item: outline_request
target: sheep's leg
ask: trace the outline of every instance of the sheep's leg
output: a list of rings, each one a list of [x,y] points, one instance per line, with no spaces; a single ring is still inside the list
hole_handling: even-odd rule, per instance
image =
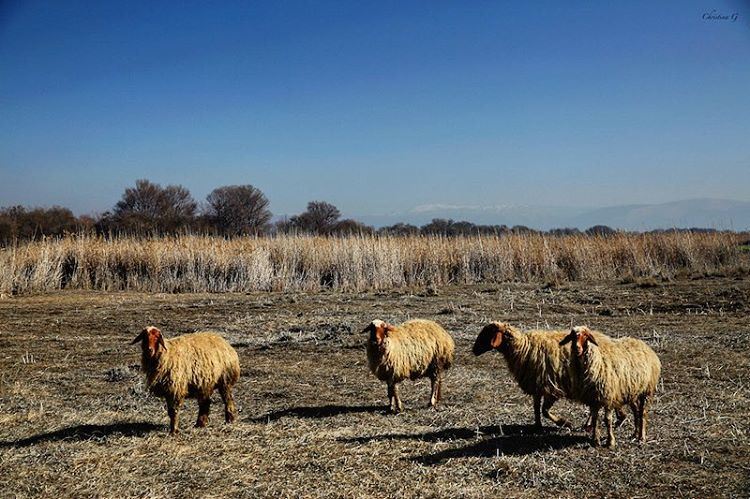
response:
[[[537,394],[533,395],[534,411],[535,422],[534,424],[535,430],[539,431],[542,429],[541,414],[541,406],[542,396]]]
[[[394,413],[398,413],[402,412],[403,408],[402,403],[400,399],[398,386],[395,382],[393,385],[393,397],[392,410]]]
[[[389,383],[388,386],[389,408],[392,413],[399,413],[402,409],[402,405],[398,393],[398,389],[396,383]]]
[[[210,397],[206,397],[198,400],[199,408],[198,417],[196,422],[195,427],[200,428],[207,426],[208,422],[209,415],[211,402]]]
[[[581,430],[588,432],[592,432],[592,419],[590,411],[584,424],[581,428]]]
[[[441,385],[442,381],[441,371],[437,370],[430,375],[431,383],[431,390],[430,407],[435,408],[440,400]]]
[[[613,411],[611,408],[607,407],[605,410],[605,417],[607,428],[607,444],[606,444],[608,448],[614,448],[616,445],[614,430]]]
[[[225,419],[226,423],[233,423],[235,418],[236,408],[231,388],[224,385],[221,385],[219,388],[220,394],[225,407]]]
[[[179,412],[182,402],[181,400],[177,400],[167,399],[167,409],[170,420],[170,435],[177,435],[179,432],[178,424],[179,422]]]
[[[646,439],[646,431],[648,416],[647,417],[648,394],[644,394],[640,396],[639,403],[640,401],[639,408],[639,426],[638,430],[639,432],[638,439],[644,443]]]
[[[620,428],[624,422],[627,419],[627,415],[621,407],[616,410],[617,419],[615,425],[616,428]],[[593,428],[591,415],[590,413],[582,429],[587,432],[591,432]]]
[[[553,397],[549,396],[544,396],[544,402],[542,406],[542,412],[544,416],[559,426],[563,426],[568,428],[572,428],[574,426],[569,422],[563,418],[550,413],[550,409],[557,399]]]
[[[592,428],[592,445],[595,447],[599,445],[599,439],[598,416],[599,408],[594,406],[590,407],[590,413]]]
[[[638,402],[634,403],[630,403],[629,406],[634,416],[634,429],[632,437],[633,439],[637,438],[641,423],[641,415]]]

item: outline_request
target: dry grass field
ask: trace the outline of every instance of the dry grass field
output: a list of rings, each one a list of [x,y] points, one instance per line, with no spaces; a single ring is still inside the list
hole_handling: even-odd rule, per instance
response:
[[[84,236],[50,239],[0,248],[0,294],[24,294],[54,291],[62,289],[115,291],[125,290],[168,293],[338,290],[345,291],[390,290],[395,288],[474,284],[478,283],[596,281],[648,277],[672,278],[680,275],[728,273],[736,271],[744,261],[742,243],[750,236],[729,232],[705,233],[682,232],[657,234],[620,233],[610,236],[515,234],[496,236],[455,237],[425,236],[403,237],[378,236],[324,237],[298,236],[224,238],[191,235],[161,238],[107,238]]]
[[[750,281],[745,277],[703,277],[699,279],[630,279],[607,283],[515,284],[477,284],[385,291],[303,293],[298,291],[219,294],[159,294],[139,292],[61,291],[40,295],[14,296],[0,300],[0,489],[3,497],[402,497],[538,497],[748,496],[750,492]],[[649,442],[631,443],[632,417],[618,432],[618,449],[591,448],[582,432],[547,427],[542,434],[531,434],[532,406],[511,380],[500,355],[493,352],[474,358],[469,349],[482,325],[497,318],[525,327],[562,327],[584,323],[611,334],[640,336],[655,349],[663,361],[663,383],[652,406]],[[239,352],[244,372],[235,393],[241,411],[236,425],[224,426],[220,403],[215,403],[208,429],[191,428],[198,409],[191,399],[184,407],[181,436],[167,436],[167,414],[160,400],[146,394],[138,369],[139,351],[128,343],[145,324],[157,324],[169,336],[207,328],[222,332]],[[457,339],[457,362],[446,378],[444,405],[437,411],[427,409],[429,382],[403,383],[405,414],[385,415],[386,389],[367,370],[362,329],[374,317],[396,322],[418,316],[440,321]],[[585,409],[562,401],[557,411],[583,423]]]

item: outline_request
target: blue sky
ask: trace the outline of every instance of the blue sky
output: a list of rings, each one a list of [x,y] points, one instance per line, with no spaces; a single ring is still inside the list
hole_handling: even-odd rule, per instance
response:
[[[750,7],[747,2],[625,2],[613,7],[607,2],[404,2],[66,2],[0,2],[0,205],[66,205],[79,214],[105,211],[139,178],[188,187],[198,201],[219,185],[252,183],[267,193],[274,214],[299,213],[310,199],[325,199],[350,216],[402,212],[424,204],[601,206],[711,197],[750,201]],[[703,13],[739,14],[737,21],[704,20]]]

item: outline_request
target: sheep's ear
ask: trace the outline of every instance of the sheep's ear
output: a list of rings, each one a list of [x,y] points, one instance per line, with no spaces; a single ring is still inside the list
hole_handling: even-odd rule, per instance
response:
[[[158,339],[158,343],[164,350],[168,350],[167,349],[163,335],[159,334]]]
[[[375,330],[375,337],[378,344],[382,343],[382,342],[387,334],[388,331],[387,326],[376,327]]]
[[[589,334],[586,334],[585,339],[589,342],[597,346],[598,346],[598,344],[594,338],[593,335]]]
[[[500,347],[502,343],[503,337],[503,333],[499,330],[498,329],[490,338],[490,342],[489,340],[490,346],[494,349],[496,349]]]
[[[566,344],[572,342],[575,337],[575,332],[571,331],[571,333],[567,335],[564,339],[559,342],[559,345],[562,346]]]
[[[378,342],[382,342],[386,336],[387,336],[396,329],[393,325],[386,323],[381,327],[377,328],[376,335]]]
[[[137,336],[132,340],[130,344],[133,345],[141,341],[144,337],[146,333],[144,329],[143,331],[140,332],[138,336]]]

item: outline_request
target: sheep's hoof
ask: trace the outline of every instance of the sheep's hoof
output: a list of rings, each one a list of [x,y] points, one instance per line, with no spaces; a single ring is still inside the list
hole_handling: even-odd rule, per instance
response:
[[[594,447],[598,447],[600,446],[600,442],[599,442],[598,438],[593,438],[591,441],[591,446]]]
[[[581,428],[581,430],[587,433],[593,433],[594,427],[593,425],[587,424],[589,425],[584,424]]]
[[[611,449],[615,448],[616,447],[616,443],[612,440],[608,440],[606,444],[606,448]]]
[[[208,423],[207,419],[206,419],[201,418],[196,421],[195,426],[197,428],[202,428],[206,427]]]
[[[233,414],[228,414],[225,416],[225,420],[226,424],[232,424],[235,420],[235,418]]]

